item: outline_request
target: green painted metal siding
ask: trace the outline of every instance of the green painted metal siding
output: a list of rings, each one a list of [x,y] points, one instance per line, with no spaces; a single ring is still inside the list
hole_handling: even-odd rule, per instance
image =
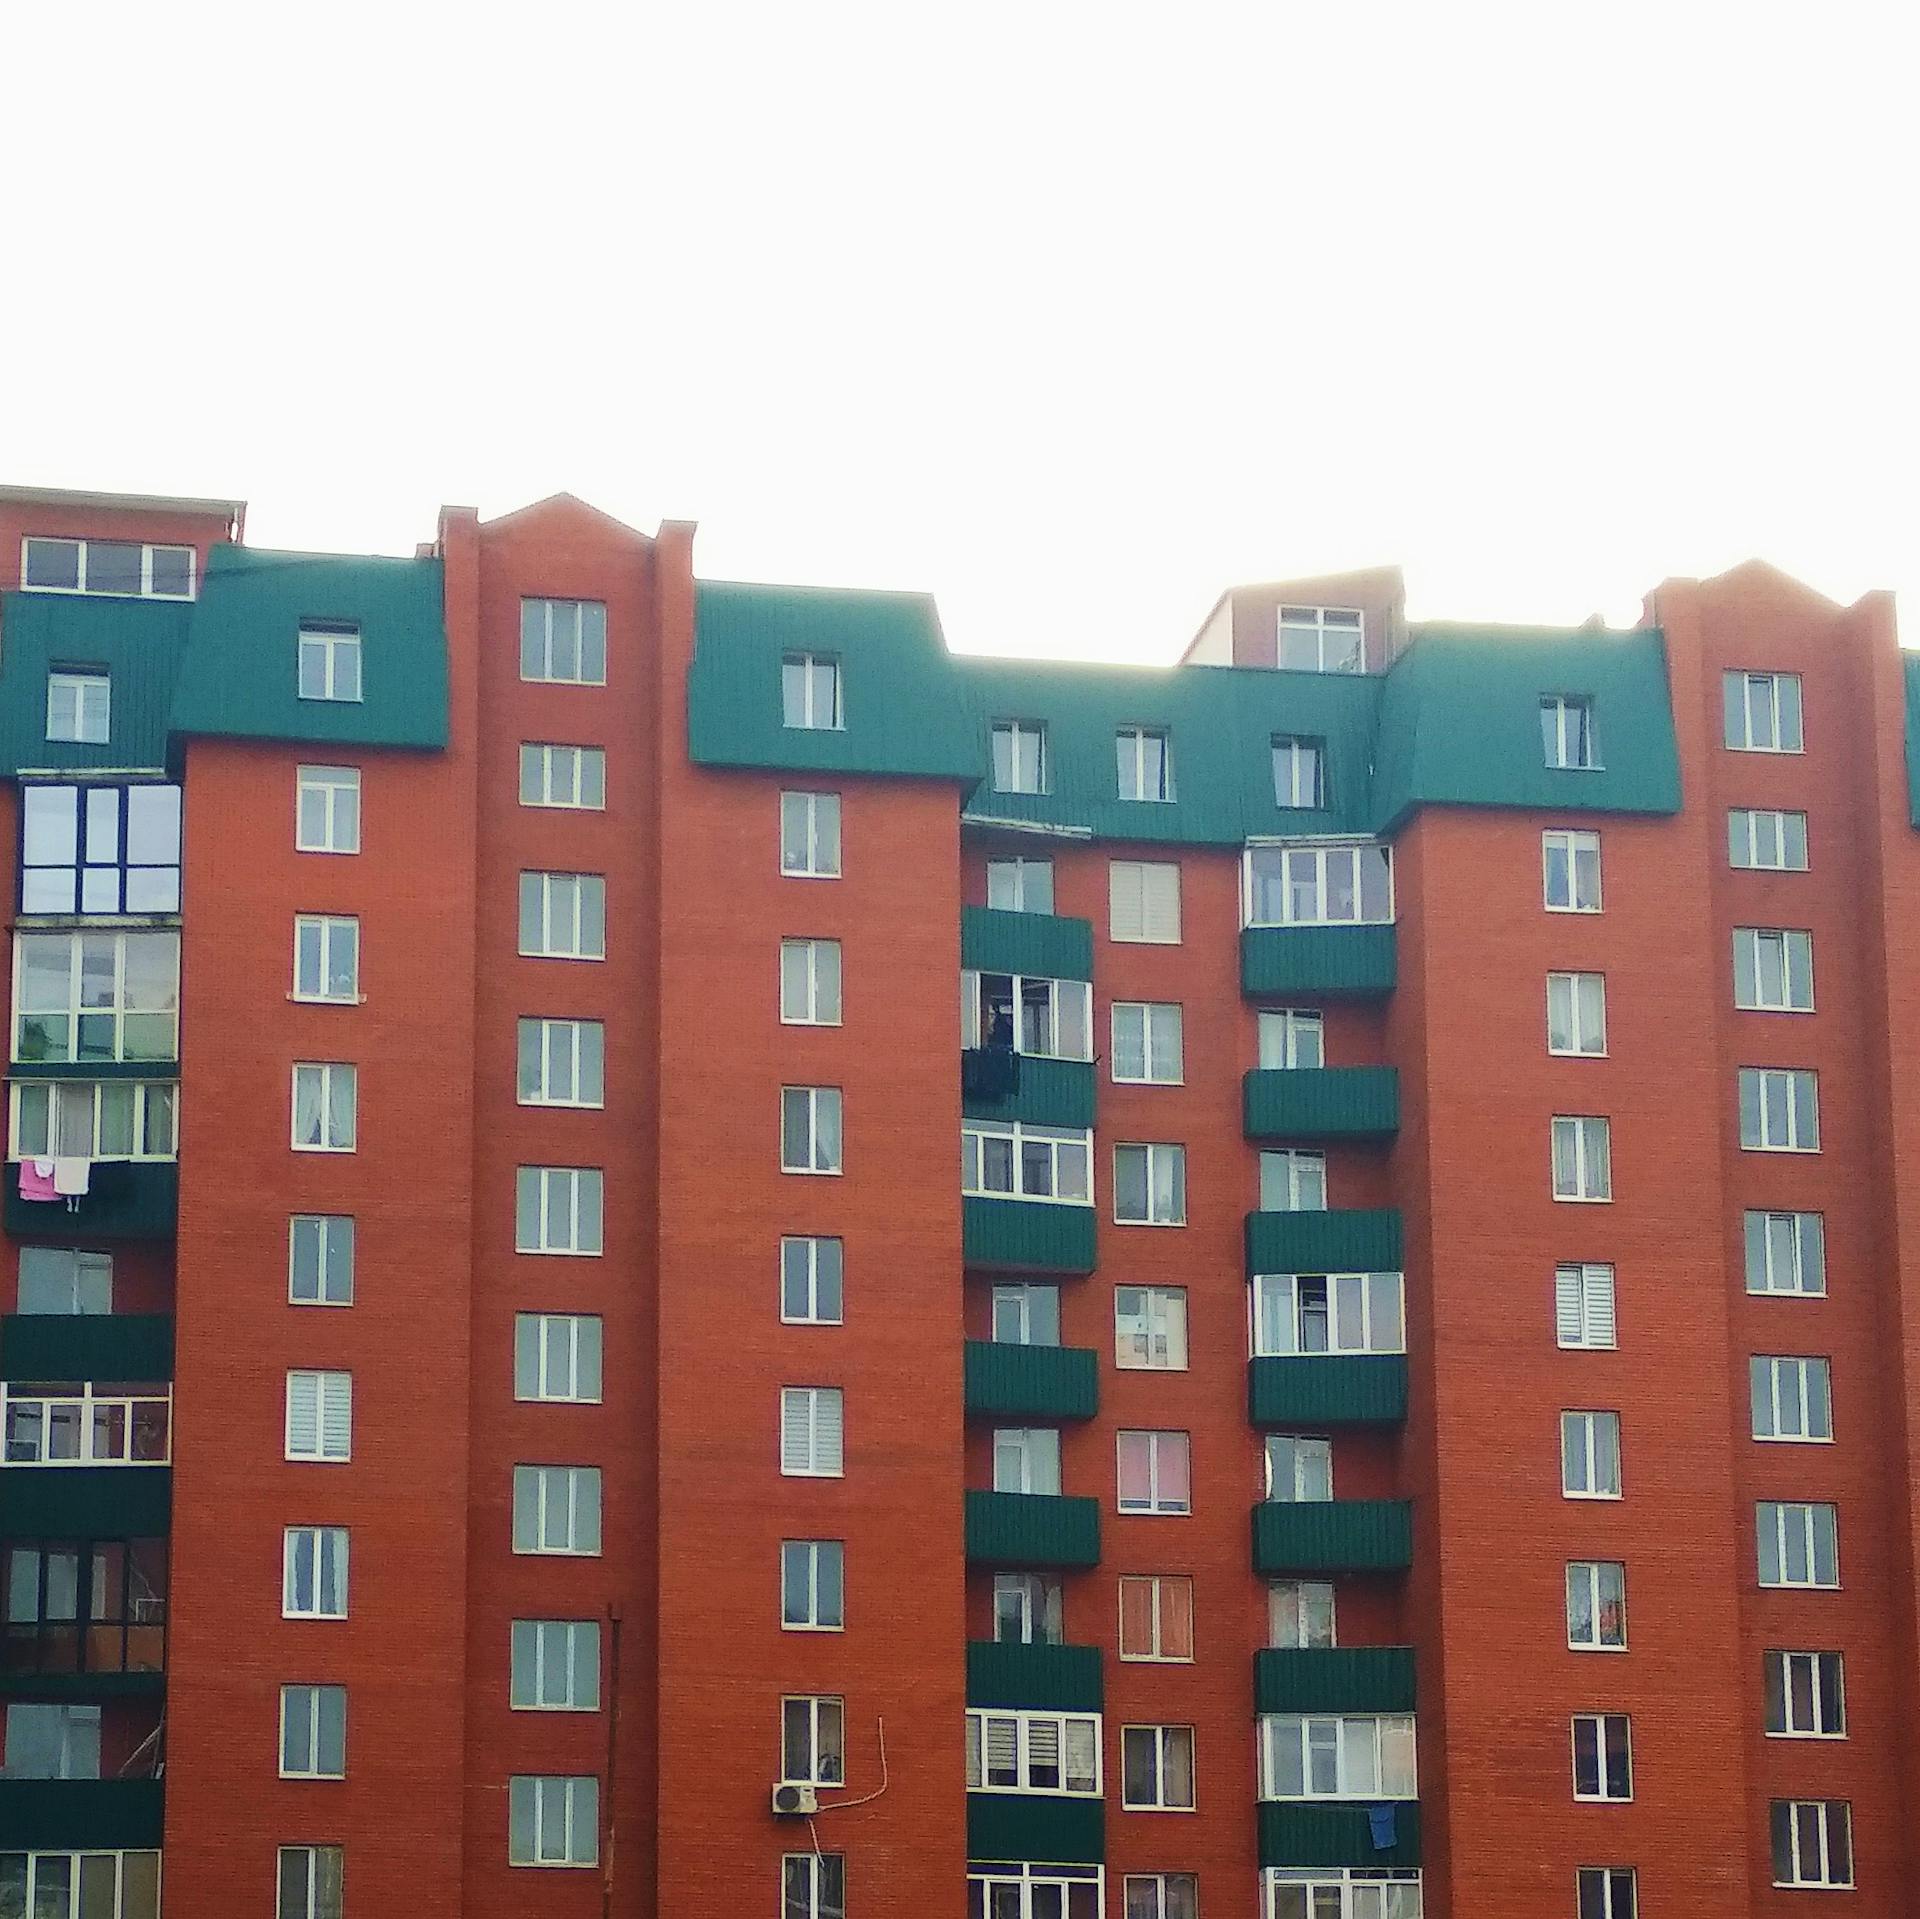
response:
[[[156,1538],[170,1531],[171,1467],[153,1466],[13,1466],[0,1471],[0,1537]]]
[[[965,1408],[969,1415],[1004,1417],[1036,1417],[1044,1420],[1093,1418],[1098,1409],[1098,1371],[1096,1354],[1090,1349],[977,1341],[969,1340],[964,1347]]]
[[[1261,1866],[1302,1867],[1417,1868],[1421,1863],[1420,1807],[1417,1801],[1396,1802],[1396,1843],[1388,1849],[1374,1848],[1367,1805],[1262,1802],[1257,1809]]]
[[[1262,1649],[1254,1655],[1254,1692],[1256,1713],[1412,1713],[1416,1706],[1415,1650],[1404,1645],[1307,1649]]]
[[[978,971],[999,972],[1088,981],[1092,978],[1093,933],[1091,922],[1083,918],[965,906],[961,918],[962,967]]]
[[[966,1555],[970,1561],[1002,1567],[1093,1567],[1100,1558],[1099,1504],[1094,1498],[968,1490],[965,1497]]]
[[[15,591],[0,596],[0,773],[11,775],[23,770],[164,769],[167,763],[169,714],[193,610],[190,603]],[[109,741],[99,745],[46,740],[47,677],[54,668],[105,668],[110,678]]]
[[[323,555],[215,546],[192,615],[185,661],[175,692],[171,725],[178,734],[246,737],[345,747],[445,748],[448,737],[448,661],[442,609],[442,565],[435,559]],[[356,702],[301,699],[297,693],[298,630],[303,619],[351,623],[360,629],[363,698]]]
[[[158,1779],[48,1780],[0,1779],[0,1850],[150,1850],[161,1846],[163,1822],[163,1786]]]
[[[1103,1656],[1100,1648],[1091,1646],[970,1642],[967,1649],[967,1706],[1099,1713],[1104,1709]]]
[[[1092,1206],[965,1195],[963,1199],[963,1246],[966,1265],[981,1269],[1082,1274],[1094,1271],[1096,1263],[1096,1212]]]
[[[1398,1423],[1406,1417],[1408,1370],[1405,1355],[1326,1355],[1257,1356],[1248,1363],[1248,1417],[1255,1426],[1329,1425]]]
[[[72,1213],[47,1202],[22,1200],[18,1193],[18,1166],[6,1165],[4,1198],[0,1198],[0,1222],[10,1237],[35,1241],[56,1233],[64,1239],[172,1238],[176,1229],[178,1205],[178,1164],[173,1161],[128,1162],[100,1161],[92,1166],[89,1191]]]
[[[10,1315],[0,1319],[0,1377],[17,1381],[60,1382],[162,1382],[173,1377],[174,1321],[172,1315],[43,1315]]]
[[[14,1671],[0,1673],[0,1698],[16,1698],[85,1704],[108,1699],[162,1698],[166,1688],[166,1675],[162,1670],[139,1671],[34,1672]]]
[[[1320,1211],[1258,1211],[1246,1215],[1245,1233],[1247,1274],[1398,1271],[1402,1266],[1402,1223],[1398,1209],[1339,1209]]]
[[[1399,1078],[1397,1069],[1383,1064],[1340,1067],[1248,1070],[1243,1079],[1244,1130],[1249,1139],[1358,1139],[1391,1137],[1399,1128]]]
[[[1336,1500],[1323,1502],[1260,1501],[1251,1509],[1254,1570],[1262,1574],[1406,1570],[1413,1558],[1410,1503],[1400,1500]]]
[[[1397,980],[1397,931],[1393,923],[1381,924],[1243,928],[1240,938],[1242,992],[1249,997],[1300,995],[1334,998],[1381,998],[1392,994]]]
[[[970,1861],[1095,1865],[1105,1862],[1104,1800],[1063,1795],[969,1792],[967,1796],[968,1857]]]
[[[1096,1091],[1092,1063],[1017,1054],[1019,1083],[1015,1091],[1003,1099],[963,1093],[963,1111],[967,1117],[1067,1128],[1086,1128],[1094,1124]]]

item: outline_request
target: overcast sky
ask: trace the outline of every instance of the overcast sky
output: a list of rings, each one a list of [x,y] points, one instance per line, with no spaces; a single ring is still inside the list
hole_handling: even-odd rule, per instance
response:
[[[0,285],[0,480],[247,497],[254,543],[409,552],[446,500],[496,513],[564,488],[639,526],[696,518],[705,575],[932,588],[959,647],[1169,659],[1227,583],[1400,561],[1416,616],[1558,621],[1631,616],[1647,586],[1761,554],[1844,600],[1874,585],[1920,589],[1915,290],[1920,231],[1911,5],[1549,6],[913,4],[434,5],[94,4],[0,4],[0,203],[11,215]]]

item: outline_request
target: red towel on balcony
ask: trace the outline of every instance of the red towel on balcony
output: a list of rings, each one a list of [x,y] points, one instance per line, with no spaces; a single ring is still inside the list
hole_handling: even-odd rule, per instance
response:
[[[19,1172],[19,1193],[23,1200],[52,1202],[61,1196],[56,1191],[53,1175],[53,1163],[50,1159],[32,1160],[21,1161]]]

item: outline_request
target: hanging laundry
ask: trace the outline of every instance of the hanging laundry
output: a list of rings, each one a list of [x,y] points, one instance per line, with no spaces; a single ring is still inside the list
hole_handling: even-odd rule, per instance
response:
[[[51,1162],[54,1191],[62,1197],[75,1197],[87,1195],[90,1186],[91,1160],[83,1157],[61,1156]]]
[[[1368,1813],[1371,1843],[1376,1851],[1390,1850],[1395,1846],[1397,1839],[1397,1808],[1392,1804],[1369,1806]]]
[[[61,1197],[55,1187],[53,1175],[54,1163],[51,1159],[22,1160],[19,1170],[19,1193],[23,1200],[52,1202]]]

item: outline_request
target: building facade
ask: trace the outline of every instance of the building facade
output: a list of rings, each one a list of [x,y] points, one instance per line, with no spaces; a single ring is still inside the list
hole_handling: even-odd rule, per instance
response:
[[[809,1919],[1745,1919],[1837,1900],[1864,1919],[1910,1914],[1920,1865],[1916,1531],[1920,1453],[1920,688],[1882,595],[1843,610],[1764,566],[1658,587],[1633,632],[1410,623],[1391,570],[1229,592],[1171,671],[954,657],[926,598],[697,580],[689,525],[642,535],[565,496],[491,522],[454,508],[412,559],[283,553],[246,546],[241,504],[0,489],[0,842],[14,866],[0,1385],[5,1396],[0,1919],[486,1919],[524,1914]]]

